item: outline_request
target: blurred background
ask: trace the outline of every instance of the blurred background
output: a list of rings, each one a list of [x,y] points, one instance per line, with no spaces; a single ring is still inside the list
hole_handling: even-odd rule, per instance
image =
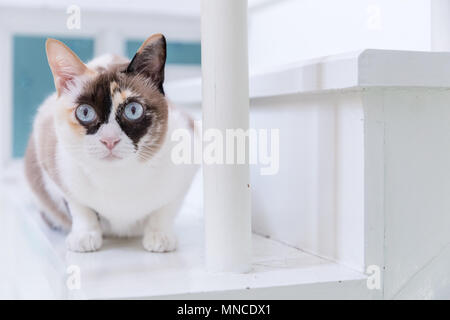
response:
[[[0,53],[0,96],[2,103],[0,142],[0,158],[3,167],[12,160],[22,158],[35,110],[45,97],[54,90],[51,75],[45,57],[44,42],[47,37],[53,37],[63,41],[85,61],[104,53],[117,53],[131,58],[143,40],[153,33],[160,32],[166,35],[168,43],[167,82],[200,76],[201,51],[200,42],[200,0],[134,0],[98,1],[34,0],[1,0],[0,5],[0,41],[2,49]],[[450,3],[445,0],[249,0],[249,61],[251,73],[259,73],[307,59],[369,48],[429,51],[450,51]]]

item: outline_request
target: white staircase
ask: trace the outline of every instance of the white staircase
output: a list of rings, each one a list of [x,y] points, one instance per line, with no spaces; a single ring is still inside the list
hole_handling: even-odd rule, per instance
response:
[[[99,252],[80,254],[65,251],[63,236],[47,229],[39,220],[24,184],[20,163],[13,164],[1,180],[0,231],[7,239],[0,252],[2,277],[0,295],[21,298],[45,297],[52,298],[230,298],[436,298],[448,296],[450,283],[450,132],[450,54],[370,50],[361,52],[308,61],[251,77],[250,86],[251,107],[250,116],[252,128],[280,128],[280,172],[273,176],[260,176],[257,167],[252,168],[253,240],[252,272],[245,274],[209,274],[204,269],[203,227],[201,201],[201,177],[197,178],[187,199],[178,223],[180,246],[177,252],[165,254],[145,253],[137,239],[123,240],[107,239]],[[167,85],[166,90],[173,101],[198,114],[200,110],[200,80],[191,80]],[[365,271],[380,269],[380,289],[368,289]],[[73,275],[66,272],[71,265],[80,269],[80,288],[72,290],[65,283]]]

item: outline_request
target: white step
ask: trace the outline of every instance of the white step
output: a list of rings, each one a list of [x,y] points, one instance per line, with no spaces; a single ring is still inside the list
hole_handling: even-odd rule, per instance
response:
[[[17,164],[1,182],[2,206],[1,232],[8,235],[8,241],[1,250],[6,253],[2,265],[4,269],[1,294],[5,297],[26,298],[66,298],[89,299],[126,298],[193,298],[222,297],[228,295],[232,297],[272,297],[274,287],[279,291],[279,297],[298,298],[320,295],[331,297],[362,297],[356,295],[356,291],[345,293],[343,289],[348,285],[365,288],[365,276],[349,268],[270,239],[257,235],[253,235],[253,256],[252,271],[247,274],[209,274],[204,269],[203,223],[200,212],[201,208],[194,208],[188,204],[184,206],[177,224],[179,239],[179,249],[173,253],[149,253],[143,249],[139,239],[105,239],[104,244],[100,251],[91,253],[75,253],[66,251],[64,243],[64,235],[48,228],[41,220],[32,203],[21,174],[21,165]],[[65,283],[74,275],[73,270],[80,271],[80,289],[73,289]]]

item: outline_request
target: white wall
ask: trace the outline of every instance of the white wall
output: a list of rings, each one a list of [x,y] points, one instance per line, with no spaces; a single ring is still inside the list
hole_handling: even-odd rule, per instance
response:
[[[272,175],[260,175],[260,166],[252,166],[251,182],[252,192],[253,230],[257,233],[268,236],[298,248],[341,263],[360,271],[364,271],[364,175],[363,112],[360,93],[338,93],[303,94],[251,100],[251,128],[278,128],[280,133],[279,173]]]
[[[406,284],[410,278],[420,273],[425,266],[438,257],[443,258],[441,262],[448,266],[450,262],[450,256],[446,251],[450,246],[450,173],[448,169],[450,161],[450,134],[449,127],[450,111],[448,107],[450,99],[449,89],[407,88],[402,90],[383,90],[377,93],[384,100],[385,146],[385,266],[385,295],[389,299]],[[429,294],[434,295],[434,286],[441,288],[450,286],[450,274],[448,268],[446,273],[442,274],[439,282],[431,284],[433,272],[422,280],[422,292],[429,290]],[[440,255],[445,253],[446,257]]]
[[[275,0],[252,9],[249,21],[249,50],[251,71],[256,72],[305,59],[370,48],[427,51],[431,49],[431,0],[279,0]]]
[[[450,1],[446,0],[432,0],[431,5],[431,45],[433,51],[450,51]]]
[[[143,14],[148,14],[167,15],[188,17],[199,17],[200,11],[200,0],[166,0],[162,1],[158,0],[113,0],[106,0],[25,0],[0,0],[0,6],[10,7],[27,8],[63,9],[64,10],[71,5],[78,5],[82,11],[91,11],[93,10],[103,12],[129,12]]]

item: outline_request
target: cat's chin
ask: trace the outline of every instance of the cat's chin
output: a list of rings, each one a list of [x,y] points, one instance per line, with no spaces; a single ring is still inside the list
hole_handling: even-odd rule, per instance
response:
[[[123,160],[123,158],[115,155],[114,154],[110,154],[100,159],[103,161],[110,162],[114,162],[118,161]]]

